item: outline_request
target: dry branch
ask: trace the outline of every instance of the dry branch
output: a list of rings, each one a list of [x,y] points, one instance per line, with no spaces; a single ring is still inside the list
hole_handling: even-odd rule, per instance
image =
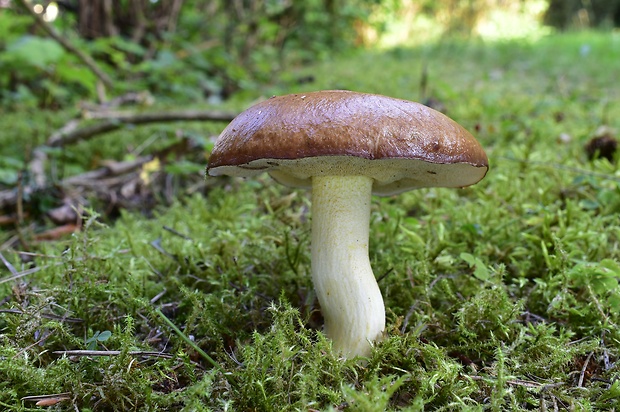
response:
[[[106,178],[121,175],[137,169],[154,158],[152,156],[144,156],[130,161],[110,163],[104,167],[78,175],[67,178],[60,182],[58,186],[73,186],[88,183],[92,184],[96,181]],[[0,191],[0,208],[16,204],[19,195],[17,189]],[[32,186],[24,187],[24,195],[28,196],[35,192],[38,187]]]
[[[67,350],[65,351],[54,351],[53,353],[57,355],[70,356],[117,356],[121,354],[121,351],[109,350]],[[164,353],[151,351],[130,351],[126,354],[133,356],[158,357],[172,359],[173,357],[172,355]]]
[[[26,401],[32,401],[37,402],[36,405],[39,406],[52,406],[62,401],[71,399],[71,392],[64,392],[64,393],[41,395],[26,396],[21,398],[21,400]]]
[[[77,127],[63,128],[54,133],[47,141],[47,145],[53,147],[57,147],[75,143],[82,140],[86,140],[97,135],[113,131],[118,129],[126,125],[139,125],[151,123],[182,121],[231,121],[237,113],[218,111],[182,111],[180,112],[144,113],[131,113],[115,112],[114,116],[98,123],[82,127]]]
[[[64,322],[75,323],[80,323],[84,321],[79,318],[75,318],[46,313],[39,313],[38,316],[48,319],[56,320]],[[0,309],[0,313],[7,313],[19,315],[30,316],[29,314],[24,312],[17,309]]]
[[[22,187],[22,196],[27,197],[37,190],[46,186],[45,171],[44,163],[48,160],[43,147],[61,147],[90,139],[99,135],[119,129],[124,126],[180,121],[231,121],[238,113],[219,111],[191,111],[149,113],[117,112],[109,113],[110,117],[91,125],[79,127],[79,123],[76,119],[72,120],[51,135],[44,146],[35,148],[33,152],[33,158],[29,165],[35,184],[31,186]],[[63,180],[58,185],[63,186],[80,184],[88,180],[92,181],[112,176],[117,176],[134,170],[152,159],[152,157],[142,157],[130,162],[110,163],[105,167]],[[0,208],[16,204],[19,198],[18,190],[12,189],[0,191]],[[104,118],[105,112],[97,113],[97,118]]]
[[[166,159],[169,154],[180,156],[192,151],[190,140],[185,139],[153,154],[126,162],[104,162],[104,167],[66,178],[58,182],[48,182],[46,163],[48,162],[47,147],[62,147],[88,140],[105,133],[120,129],[128,125],[142,125],[154,123],[189,121],[218,121],[227,122],[233,119],[238,113],[222,111],[196,110],[165,112],[140,112],[115,110],[114,108],[126,103],[150,104],[151,96],[145,92],[128,94],[99,105],[82,107],[81,118],[73,119],[49,136],[46,143],[33,149],[27,173],[22,174],[30,178],[26,185],[20,177],[16,187],[0,191],[0,210],[5,209],[10,214],[5,223],[15,221],[13,215],[17,216],[17,223],[22,222],[24,211],[20,209],[22,202],[31,198],[38,193],[44,194],[52,188],[59,189],[64,196],[61,205],[47,212],[47,216],[56,224],[65,226],[57,228],[57,232],[44,232],[34,237],[44,238],[72,230],[70,224],[77,224],[71,217],[79,218],[79,207],[89,195],[95,194],[99,199],[104,199],[110,212],[118,207],[137,206],[143,200],[148,200],[150,191],[144,188],[148,183],[137,172],[144,164],[154,159]],[[17,238],[24,243],[22,237]]]

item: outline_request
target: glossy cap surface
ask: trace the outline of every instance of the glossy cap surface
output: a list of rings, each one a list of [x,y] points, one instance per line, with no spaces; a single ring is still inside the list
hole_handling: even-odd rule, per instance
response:
[[[461,187],[473,184],[483,178],[488,169],[487,156],[478,141],[461,126],[443,114],[418,103],[379,95],[333,90],[273,97],[249,108],[234,119],[219,136],[209,160],[208,173],[212,175],[251,176],[266,171],[281,183],[298,187],[310,187],[312,175],[366,175],[374,178],[373,193],[385,195],[396,193],[415,188],[436,186],[447,187]]]

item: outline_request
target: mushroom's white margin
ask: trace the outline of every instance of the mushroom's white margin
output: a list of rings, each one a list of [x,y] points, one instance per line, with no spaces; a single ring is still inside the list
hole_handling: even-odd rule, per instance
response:
[[[373,180],[366,176],[313,176],[312,184],[312,278],[324,318],[326,335],[332,339],[334,351],[346,357],[367,356],[370,352],[372,342],[380,339],[385,328],[385,310],[382,296],[370,265],[368,253],[370,210]]]

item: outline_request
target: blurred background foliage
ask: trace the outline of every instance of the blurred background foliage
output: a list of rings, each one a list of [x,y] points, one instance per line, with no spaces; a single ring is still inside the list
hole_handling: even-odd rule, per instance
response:
[[[63,37],[91,56],[114,81],[113,89],[98,87],[98,78],[75,56],[46,35],[28,14],[19,0],[0,0],[0,108],[7,110],[32,107],[58,109],[82,100],[94,99],[105,100],[108,96],[130,91],[147,90],[161,100],[219,103],[238,91],[251,90],[274,81],[285,66],[306,64],[361,47],[412,44],[445,37],[464,36],[485,39],[543,34],[554,29],[565,30],[588,27],[616,27],[620,22],[620,0],[113,0],[25,1]],[[312,79],[296,79],[301,82]]]

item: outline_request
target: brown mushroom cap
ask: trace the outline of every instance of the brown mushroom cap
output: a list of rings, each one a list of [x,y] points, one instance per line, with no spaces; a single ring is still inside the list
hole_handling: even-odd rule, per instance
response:
[[[488,159],[482,147],[472,135],[461,126],[443,114],[418,103],[372,94],[334,90],[273,97],[251,107],[236,117],[220,135],[211,154],[207,170],[209,175],[251,176],[265,171],[281,183],[297,187],[310,187],[312,175],[365,175],[374,179],[373,194],[387,195],[422,187],[462,187],[472,185],[484,177],[488,169]]]

